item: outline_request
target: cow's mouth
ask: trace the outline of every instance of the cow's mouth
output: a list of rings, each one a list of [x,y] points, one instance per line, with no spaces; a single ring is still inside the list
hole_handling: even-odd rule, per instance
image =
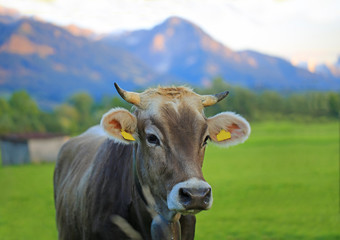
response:
[[[195,209],[192,209],[188,210],[183,210],[177,211],[183,215],[196,215],[198,213],[202,211],[202,210]]]

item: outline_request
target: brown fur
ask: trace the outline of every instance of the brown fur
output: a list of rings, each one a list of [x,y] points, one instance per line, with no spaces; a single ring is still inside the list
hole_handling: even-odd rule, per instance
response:
[[[61,150],[55,172],[55,198],[57,213],[57,220],[59,239],[125,239],[125,235],[110,221],[110,217],[117,214],[123,217],[138,231],[143,235],[144,239],[150,239],[150,226],[152,220],[138,194],[133,183],[132,166],[132,145],[122,145],[104,137],[85,134],[70,140]],[[146,119],[140,116],[145,116],[145,111],[139,110],[135,111],[138,121],[138,130],[141,140],[137,150],[137,160],[140,180],[143,185],[152,186],[151,191],[157,203],[164,201],[174,184],[195,177],[203,179],[201,169],[204,153],[204,149],[200,147],[202,143],[201,139],[207,128],[205,120],[199,113],[183,103],[177,110],[171,105],[164,105],[160,110],[160,114],[156,116],[150,116]],[[146,151],[145,132],[144,134],[145,123],[149,118],[153,123],[165,136],[164,143],[166,160],[156,165],[153,159],[160,159],[161,153],[153,153]],[[181,216],[182,230],[182,239],[193,239],[195,220],[195,216]],[[142,224],[138,219],[138,214],[142,216]],[[172,132],[179,132],[178,136]],[[161,212],[165,209],[156,209]]]
[[[92,134],[88,132],[72,139],[64,145],[60,152],[55,170],[54,181],[56,216],[59,235],[59,240],[68,240],[81,239],[85,240],[100,239],[127,239],[126,235],[110,220],[112,216],[119,215],[146,239],[151,239],[151,227],[152,217],[143,200],[141,193],[137,191],[136,179],[144,186],[148,187],[155,202],[153,211],[169,221],[176,221],[180,218],[182,240],[193,240],[195,230],[195,216],[182,216],[177,212],[170,211],[166,203],[168,194],[176,184],[193,178],[203,180],[202,168],[205,149],[204,139],[211,133],[219,132],[222,128],[228,129],[237,137],[243,141],[250,134],[250,129],[243,130],[249,126],[239,117],[234,114],[224,114],[207,120],[203,113],[202,98],[190,89],[184,87],[150,88],[139,95],[141,102],[132,114],[118,109],[113,110],[104,116],[102,122],[104,128],[110,136],[116,139],[120,137],[120,127],[129,131],[139,141],[134,144],[124,141],[120,143],[103,135]],[[152,131],[158,134],[160,146],[147,142],[147,131]],[[133,173],[133,148],[136,153],[136,173]],[[114,118],[110,118],[111,113],[115,113]]]
[[[146,121],[151,119],[152,124],[159,129],[164,137],[162,140],[163,148],[151,152],[147,151],[141,152],[139,156],[145,167],[140,169],[140,175],[145,177],[141,177],[141,181],[146,185],[153,186],[152,190],[154,195],[161,195],[160,197],[164,199],[167,195],[173,186],[179,182],[195,177],[199,179],[203,179],[201,168],[205,149],[201,147],[203,142],[202,136],[206,133],[207,127],[205,120],[199,113],[194,111],[184,103],[181,103],[178,112],[170,105],[165,104],[160,110],[158,116],[150,116],[144,120],[140,118],[141,113],[137,111],[136,115],[139,119],[138,126],[141,142],[141,149],[147,149],[146,137],[144,132]],[[154,159],[158,159],[159,167],[155,167]],[[146,155],[150,158],[145,158]],[[164,183],[159,185],[159,182]]]

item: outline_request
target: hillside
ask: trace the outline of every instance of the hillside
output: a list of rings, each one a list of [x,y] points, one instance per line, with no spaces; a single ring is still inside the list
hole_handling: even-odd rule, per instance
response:
[[[170,18],[149,30],[141,30],[123,33],[119,35],[107,35],[100,39],[90,30],[80,29],[74,25],[63,28],[37,19],[21,17],[18,13],[0,7],[0,95],[10,94],[14,91],[21,89],[27,90],[40,104],[48,107],[63,101],[76,92],[87,91],[96,99],[100,99],[104,95],[110,95],[114,94],[113,82],[117,82],[123,87],[131,90],[161,84],[189,84],[196,87],[209,86],[212,80],[217,77],[221,77],[231,84],[245,87],[255,90],[269,89],[284,92],[314,90],[340,90],[340,78],[332,74],[318,74],[312,73],[305,69],[296,67],[284,59],[267,55],[253,51],[234,51],[215,40],[195,24],[177,17]]]
[[[123,86],[133,88],[155,82],[159,76],[141,61],[122,49],[114,47],[83,37],[75,36],[65,29],[51,24],[27,18],[23,18],[19,20],[10,22],[0,22],[0,78],[1,94],[20,89],[25,89],[39,100],[58,102],[62,101],[75,92],[84,90],[90,92],[94,97],[98,98],[105,94],[110,94],[114,91],[113,82],[118,81]]]

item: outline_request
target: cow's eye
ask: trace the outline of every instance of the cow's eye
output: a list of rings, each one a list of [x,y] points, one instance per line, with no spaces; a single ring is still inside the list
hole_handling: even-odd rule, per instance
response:
[[[210,135],[206,136],[205,140],[204,138],[203,146],[207,145],[207,141],[210,140],[210,136],[208,136]]]
[[[150,144],[159,145],[160,145],[160,142],[156,135],[152,134],[148,134],[147,136],[147,140]]]

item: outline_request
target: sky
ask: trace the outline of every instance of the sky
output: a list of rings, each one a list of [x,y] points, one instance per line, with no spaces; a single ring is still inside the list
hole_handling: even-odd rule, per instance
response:
[[[335,0],[0,0],[0,5],[15,9],[26,15],[35,16],[47,21],[60,25],[68,25],[72,24],[92,30],[98,33],[108,33],[126,30],[147,29],[152,27],[171,16],[179,16],[195,23],[214,38],[234,50],[255,50],[263,53],[282,57],[295,64],[306,62],[312,71],[315,64],[326,63],[331,64],[336,62],[340,54],[340,0]]]

